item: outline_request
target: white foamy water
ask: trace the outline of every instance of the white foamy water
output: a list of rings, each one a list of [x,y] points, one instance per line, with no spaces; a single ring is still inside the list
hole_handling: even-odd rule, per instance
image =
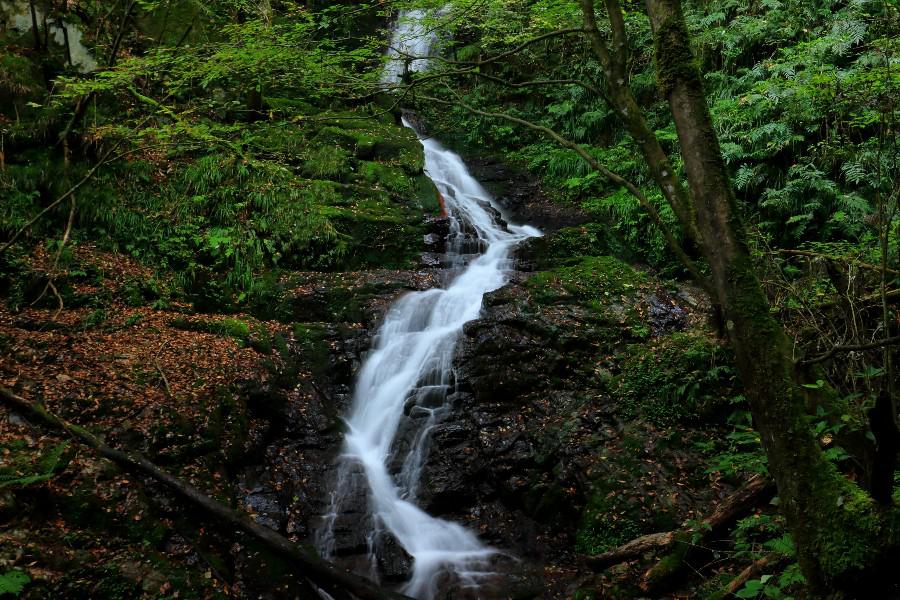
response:
[[[474,534],[457,524],[431,516],[415,505],[416,485],[425,456],[429,428],[449,409],[443,401],[452,383],[452,358],[463,324],[480,316],[483,295],[506,284],[511,267],[509,253],[517,243],[540,233],[529,226],[503,225],[490,205],[489,195],[468,172],[459,156],[446,149],[433,139],[424,140],[426,171],[442,193],[451,222],[447,263],[457,265],[458,274],[447,287],[406,294],[390,309],[358,376],[341,462],[341,469],[361,465],[368,484],[369,509],[375,530],[388,531],[414,560],[412,578],[402,590],[415,598],[431,598],[440,577],[447,573],[459,578],[461,586],[477,586],[479,577],[487,574],[487,560],[494,551],[481,543]],[[405,407],[411,399],[422,423],[396,477],[389,472],[388,465],[396,461],[394,443]],[[330,517],[332,522],[339,514],[348,491],[336,489]],[[328,524],[319,544],[326,553],[329,549]],[[347,486],[352,477],[339,477]],[[436,407],[435,395],[441,400]]]
[[[432,139],[423,139],[426,172],[442,194],[451,223],[445,262],[452,276],[446,287],[406,294],[390,308],[358,375],[351,412],[346,418],[347,429],[331,506],[319,535],[319,550],[329,557],[335,551],[334,525],[353,492],[354,472],[364,473],[369,516],[359,526],[368,528],[370,575],[377,576],[378,537],[389,533],[413,559],[412,575],[401,591],[411,596],[427,600],[433,597],[442,581],[466,588],[477,587],[481,579],[489,574],[489,558],[497,551],[481,543],[475,534],[458,524],[431,516],[415,504],[419,477],[427,455],[429,434],[433,426],[451,410],[445,400],[453,384],[452,359],[463,325],[479,316],[484,295],[506,284],[511,268],[510,252],[517,243],[541,233],[530,226],[505,225],[492,205],[489,193],[470,175],[461,158]],[[391,44],[409,54],[428,56],[435,38],[417,23],[422,11],[401,13]],[[382,82],[398,82],[405,66],[402,60],[388,60]],[[404,421],[408,443],[398,444],[396,439]],[[409,65],[414,70],[425,69],[425,62]]]
[[[383,69],[381,81],[386,84],[400,83],[404,71],[419,72],[424,71],[428,65],[428,60],[423,58],[412,59],[408,57],[422,57],[429,56],[437,41],[437,36],[435,32],[428,29],[422,22],[428,13],[424,10],[406,10],[400,12],[395,24],[387,55],[388,59]]]

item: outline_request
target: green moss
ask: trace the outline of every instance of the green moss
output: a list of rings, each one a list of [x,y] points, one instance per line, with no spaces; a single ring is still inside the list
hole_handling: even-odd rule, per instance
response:
[[[655,589],[662,586],[680,573],[688,554],[692,547],[690,536],[687,534],[677,534],[674,539],[672,551],[664,556],[645,574],[644,578],[646,585],[649,589]]]
[[[349,174],[350,168],[349,154],[344,149],[328,145],[323,145],[309,151],[303,164],[303,173],[307,176],[319,179],[325,179],[342,180]]]
[[[535,240],[535,252],[541,268],[556,267],[580,261],[584,257],[595,257],[610,254],[611,246],[609,240],[608,227],[600,223],[588,223],[583,226],[563,228],[552,234]]]
[[[396,165],[403,169],[407,174],[415,176],[421,174],[424,168],[424,150],[415,135],[411,130],[403,128],[386,131],[379,138],[374,149],[374,159]]]
[[[633,336],[643,338],[650,334],[638,310],[642,302],[641,291],[649,282],[647,276],[615,258],[607,256],[581,257],[572,264],[537,273],[525,283],[533,300],[540,304],[579,304],[591,309],[598,321],[627,326]]]
[[[178,329],[233,337],[243,342],[247,341],[251,334],[251,325],[247,322],[242,320],[229,318],[221,320],[207,319],[199,319],[189,320],[182,317],[178,317],[170,322],[170,325]]]
[[[731,354],[705,333],[691,332],[674,334],[654,340],[651,344],[631,344],[622,358],[620,375],[614,390],[622,413],[627,419],[639,416],[658,426],[681,422],[696,420],[728,404],[728,400],[736,395],[735,372],[731,364]]]
[[[248,125],[250,145],[258,151],[276,156],[280,159],[292,162],[302,155],[308,144],[305,132],[294,124],[287,122],[264,122]]]
[[[539,273],[528,280],[527,286],[538,301],[547,301],[552,302],[566,295],[585,302],[603,302],[622,295],[633,297],[648,280],[646,276],[620,260],[609,256],[583,257],[574,264]]]
[[[358,166],[357,170],[360,178],[365,182],[404,198],[408,198],[414,194],[414,181],[399,169],[382,163],[371,161],[361,161]]]
[[[229,335],[238,339],[245,340],[250,337],[250,325],[246,322],[235,319],[224,319],[221,323],[221,331]]]
[[[438,215],[441,211],[440,194],[433,181],[425,175],[418,175],[416,179],[418,194],[419,205],[426,214]]]
[[[653,37],[654,43],[654,58],[656,69],[657,82],[661,93],[664,97],[668,96],[678,82],[690,82],[694,85],[700,86],[699,69],[694,58],[690,45],[690,36],[679,7],[677,12],[659,26]]]
[[[576,551],[589,555],[599,554],[616,547],[642,534],[644,529],[639,515],[611,490],[605,486],[600,486],[592,495],[582,513],[580,524],[576,536]]]
[[[330,349],[326,339],[327,333],[324,324],[310,323],[295,323],[293,328],[294,338],[300,347],[303,358],[309,366],[314,375],[321,375],[326,373],[330,365]]]
[[[816,492],[819,496],[822,513],[812,517],[816,525],[811,547],[806,550],[816,556],[822,566],[825,576],[830,579],[844,579],[871,567],[876,556],[886,549],[897,546],[896,532],[900,517],[900,510],[896,507],[885,509],[878,506],[865,491],[839,473],[832,463],[823,460],[823,464],[819,470],[816,479]]]

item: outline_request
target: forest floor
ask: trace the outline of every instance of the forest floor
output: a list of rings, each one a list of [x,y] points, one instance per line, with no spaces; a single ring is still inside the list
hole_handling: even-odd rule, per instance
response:
[[[247,417],[239,411],[224,412],[222,398],[250,382],[264,382],[272,372],[261,364],[265,354],[248,343],[251,323],[254,337],[288,331],[284,324],[263,322],[241,314],[197,315],[187,306],[174,303],[162,308],[136,305],[128,296],[128,283],[148,279],[152,273],[133,259],[80,244],[75,254],[79,264],[103,275],[73,290],[76,297],[105,297],[102,307],[58,307],[52,298],[16,313],[0,305],[0,384],[32,400],[41,400],[49,410],[101,435],[111,445],[127,449],[152,448],[155,462],[175,467],[179,476],[194,483],[213,496],[231,498],[233,484],[222,471],[210,470],[211,450],[229,453],[228,445],[241,442],[227,433],[236,429],[234,421]],[[177,535],[166,544],[165,561],[160,553],[148,558],[147,545],[173,526],[173,515],[161,514],[150,498],[157,493],[151,488],[139,486],[88,450],[46,433],[8,412],[0,422],[3,471],[0,484],[22,477],[45,477],[45,483],[13,492],[0,488],[0,513],[7,524],[0,536],[0,564],[24,566],[32,580],[60,590],[79,588],[79,579],[101,578],[111,586],[135,587],[152,596],[172,590],[171,577],[160,573],[162,563],[190,578],[199,557]],[[189,582],[201,598],[229,587],[213,575],[217,569],[201,565],[199,578]],[[49,257],[38,249],[32,266],[37,272]]]

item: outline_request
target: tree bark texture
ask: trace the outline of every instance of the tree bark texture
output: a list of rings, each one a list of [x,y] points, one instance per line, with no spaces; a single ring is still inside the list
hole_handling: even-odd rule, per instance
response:
[[[777,484],[781,507],[797,546],[799,561],[813,593],[822,596],[838,594],[856,584],[864,572],[871,571],[889,546],[897,546],[890,533],[895,516],[882,514],[869,496],[841,475],[825,457],[809,425],[802,389],[797,383],[789,338],[770,312],[770,306],[754,270],[744,238],[744,228],[708,108],[700,74],[692,53],[690,39],[678,0],[646,0],[653,34],[658,85],[669,103],[677,130],[703,255],[710,268],[713,287],[722,310],[756,426],[761,435],[771,473]]]

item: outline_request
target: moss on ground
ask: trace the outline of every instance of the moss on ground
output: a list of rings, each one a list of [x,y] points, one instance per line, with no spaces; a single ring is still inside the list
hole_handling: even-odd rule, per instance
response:
[[[650,283],[648,276],[622,261],[610,256],[585,256],[575,259],[569,264],[537,273],[526,282],[526,288],[530,291],[532,300],[541,305],[578,304],[590,309],[598,322],[614,325],[619,329],[617,335],[626,332],[637,338],[646,338],[649,334],[649,330],[642,316],[644,310],[643,299]]]
[[[622,415],[627,418],[641,417],[658,426],[694,421],[725,408],[738,392],[736,374],[731,361],[731,353],[716,340],[704,332],[693,331],[684,333],[676,333],[641,344],[630,345],[621,357],[621,373],[613,387]]]

